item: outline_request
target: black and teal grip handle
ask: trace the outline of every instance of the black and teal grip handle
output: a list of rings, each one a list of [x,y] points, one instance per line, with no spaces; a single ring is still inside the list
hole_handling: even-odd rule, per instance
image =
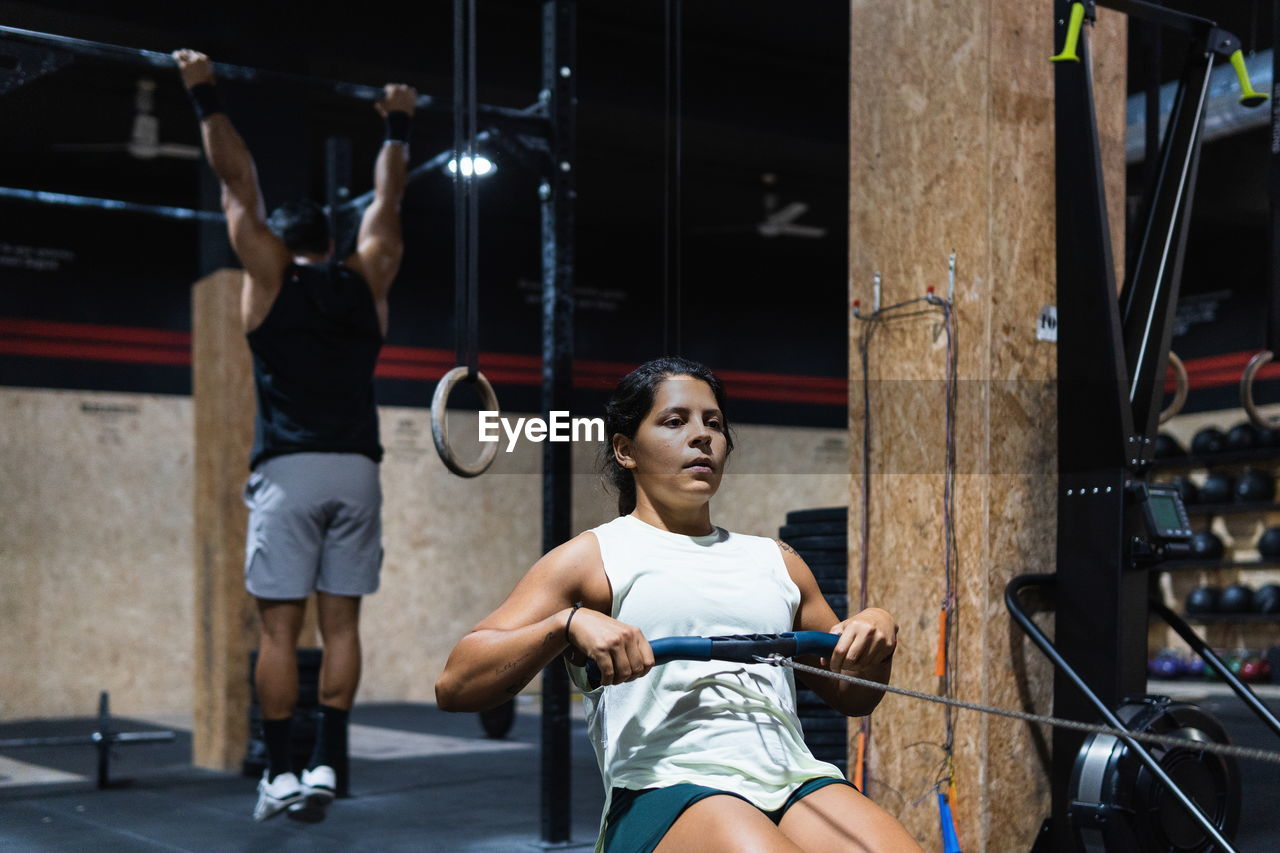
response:
[[[734,635],[713,637],[687,636],[661,638],[650,641],[656,666],[676,660],[689,660],[702,661],[717,660],[734,662],[757,663],[756,658],[776,654],[788,657],[812,655],[830,656],[839,638],[838,634],[815,631],[798,631],[773,634]],[[588,681],[592,688],[600,686],[601,673],[595,662],[591,659],[586,666]]]

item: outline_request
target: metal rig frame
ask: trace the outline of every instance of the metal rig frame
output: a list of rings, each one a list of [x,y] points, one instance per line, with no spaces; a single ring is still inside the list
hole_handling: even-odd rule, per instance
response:
[[[1118,300],[1094,105],[1087,35],[1080,35],[1080,62],[1058,62],[1055,67],[1058,354],[1058,446],[1059,460],[1055,644],[1063,660],[1055,670],[1054,714],[1074,719],[1094,720],[1098,708],[1075,684],[1076,674],[1108,708],[1117,708],[1127,696],[1145,694],[1150,575],[1142,512],[1129,495],[1131,484],[1145,482],[1152,459],[1199,156],[1204,102],[1215,54],[1225,57],[1239,48],[1239,39],[1207,20],[1136,0],[1090,0],[1082,5],[1092,22],[1098,4],[1184,33],[1191,44],[1187,61],[1144,204],[1131,271]],[[1053,733],[1052,812],[1036,850],[1075,851],[1069,791],[1072,768],[1085,736],[1058,728]],[[1055,43],[1064,43],[1073,2],[1054,0]]]
[[[549,419],[551,410],[569,410],[572,385],[575,173],[576,57],[577,0],[543,0],[541,93],[538,102],[524,109],[479,104],[474,107],[482,131],[472,140],[493,139],[540,175],[543,304],[542,367],[542,416]],[[0,72],[0,95],[67,67],[78,55],[173,71],[175,62],[164,53],[0,26],[0,51],[14,61]],[[542,844],[547,847],[566,846],[570,836],[570,725],[567,674],[558,660],[544,671],[542,738]],[[543,551],[549,550],[570,539],[571,497],[571,461],[567,444],[546,442],[543,454]],[[176,219],[217,223],[224,217],[218,212],[0,187],[0,196],[39,203],[117,210]],[[337,96],[370,102],[381,97],[381,88],[219,63],[214,68],[220,78],[239,81],[270,81],[329,91]],[[370,197],[349,198],[350,146],[336,139],[326,146],[327,199],[332,217],[362,207]],[[416,102],[420,110],[449,114],[455,109],[452,103],[424,94]],[[412,169],[410,180],[445,164],[454,152],[447,150]]]

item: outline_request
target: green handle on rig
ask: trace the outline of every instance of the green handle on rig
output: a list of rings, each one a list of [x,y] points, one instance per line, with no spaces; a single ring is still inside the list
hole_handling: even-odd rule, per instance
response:
[[[1241,89],[1240,103],[1248,107],[1255,107],[1260,105],[1268,99],[1267,95],[1260,93],[1253,89],[1241,50],[1237,49],[1230,56],[1230,62],[1237,74]]]
[[[1084,18],[1085,10],[1084,4],[1080,2],[1072,3],[1068,25],[1067,33],[1062,52],[1052,57],[1050,61],[1055,62],[1068,61],[1081,62],[1077,52],[1077,47]]]

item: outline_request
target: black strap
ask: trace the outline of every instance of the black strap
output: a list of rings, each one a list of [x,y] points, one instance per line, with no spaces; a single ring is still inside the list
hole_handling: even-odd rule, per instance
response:
[[[388,143],[401,144],[408,144],[410,140],[412,120],[410,114],[403,110],[390,110],[385,117],[385,134],[384,141]]]
[[[189,88],[188,93],[198,118],[202,120],[208,117],[225,111],[215,85],[211,83],[201,83]]]
[[[454,116],[455,260],[455,324],[457,364],[467,366],[467,379],[474,381],[478,368],[478,201],[474,168],[476,129],[476,65],[475,0],[454,0]],[[464,174],[463,162],[471,164]]]
[[[579,601],[574,604],[566,621],[564,632],[565,640],[568,644],[568,648],[565,653],[565,657],[574,665],[584,665],[587,661],[587,656],[574,645],[570,635],[570,626],[574,616],[579,609],[583,607],[583,602]]]
[[[683,53],[682,0],[666,0],[664,41],[665,63],[665,119],[666,145],[664,151],[664,291],[663,338],[664,354],[679,355],[682,349],[681,332],[682,280],[683,86]]]

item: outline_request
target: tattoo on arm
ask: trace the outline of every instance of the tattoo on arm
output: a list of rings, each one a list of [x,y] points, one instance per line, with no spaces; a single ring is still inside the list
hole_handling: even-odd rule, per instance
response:
[[[798,555],[798,552],[787,543],[779,539],[776,541],[780,548],[785,552]]]
[[[499,672],[504,674],[523,665],[527,660],[535,655],[535,651],[531,650],[518,657],[505,663],[500,667]],[[556,632],[551,630],[545,635],[543,643],[549,642],[554,639]],[[516,692],[523,688],[524,684],[513,687]],[[508,688],[509,693],[512,688]]]

